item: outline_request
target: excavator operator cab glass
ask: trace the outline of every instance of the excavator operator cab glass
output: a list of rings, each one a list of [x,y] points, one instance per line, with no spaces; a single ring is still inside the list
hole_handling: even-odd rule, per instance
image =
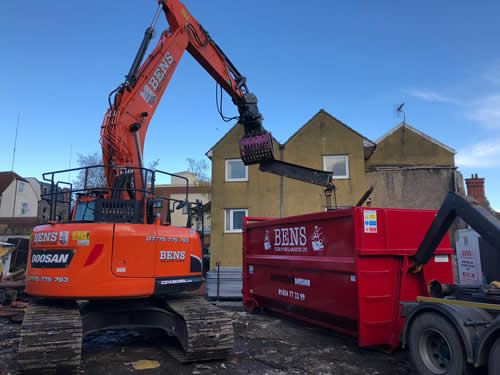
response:
[[[73,221],[78,221],[93,222],[94,220],[95,204],[95,200],[86,201],[82,201],[78,200],[76,204],[76,208],[74,217]]]

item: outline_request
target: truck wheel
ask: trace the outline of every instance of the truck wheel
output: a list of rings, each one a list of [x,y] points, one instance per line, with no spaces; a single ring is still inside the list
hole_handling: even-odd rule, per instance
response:
[[[440,315],[436,313],[427,312],[416,317],[410,328],[409,337],[409,347],[410,357],[416,371],[421,375],[463,375],[467,374],[467,365],[465,359],[464,352],[461,340],[453,325]]]
[[[497,339],[491,350],[489,354],[488,367],[488,374],[491,375],[495,375],[500,374],[500,339]]]

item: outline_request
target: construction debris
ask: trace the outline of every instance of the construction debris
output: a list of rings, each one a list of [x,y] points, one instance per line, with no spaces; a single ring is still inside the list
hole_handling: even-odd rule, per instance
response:
[[[2,281],[4,280],[0,281],[0,289],[11,288],[24,288],[25,286],[25,282],[21,281]]]
[[[20,269],[16,271],[8,274],[2,277],[2,280],[24,280],[25,276],[25,271],[24,269]]]
[[[363,375],[386,374],[408,375],[414,374],[407,359],[407,351],[397,351],[390,356],[381,350],[359,348],[354,340],[313,326],[306,326],[299,322],[272,314],[237,314],[232,314],[235,331],[235,349],[232,356],[223,361],[212,361],[200,363],[182,364],[165,352],[165,343],[170,339],[165,335],[161,335],[158,331],[112,330],[99,332],[84,339],[86,349],[82,354],[82,369],[80,374],[105,375],[139,374],[150,375],[176,374],[213,375],[247,375],[256,374],[283,375],[287,374],[296,375],[312,374],[319,375],[333,374],[338,375]],[[20,325],[0,317],[0,374],[15,374],[17,370],[17,353]],[[140,371],[133,368],[132,363],[145,360],[156,361],[161,366]]]
[[[6,275],[9,271],[11,262],[11,258],[12,254],[15,249],[14,245],[9,243],[0,241],[0,276]]]
[[[9,318],[13,321],[22,321],[27,304],[26,302],[18,301],[19,296],[23,294],[25,286],[25,270],[21,269],[6,275],[4,273],[3,279],[0,280],[0,318],[3,317]]]

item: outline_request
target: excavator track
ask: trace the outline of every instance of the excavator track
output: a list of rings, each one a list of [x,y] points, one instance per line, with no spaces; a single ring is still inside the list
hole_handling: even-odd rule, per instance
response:
[[[20,374],[75,374],[79,372],[81,358],[82,336],[82,320],[76,302],[54,303],[49,302],[33,301],[29,305],[25,314],[21,330],[18,355],[18,366]]]
[[[206,361],[225,358],[231,354],[233,348],[234,338],[232,319],[228,314],[202,298],[190,295],[178,295],[180,296],[170,297],[166,300],[167,308],[176,314],[179,318],[176,327],[176,335],[182,347],[182,350],[177,347],[170,346],[166,349],[172,356],[182,363],[202,361]]]

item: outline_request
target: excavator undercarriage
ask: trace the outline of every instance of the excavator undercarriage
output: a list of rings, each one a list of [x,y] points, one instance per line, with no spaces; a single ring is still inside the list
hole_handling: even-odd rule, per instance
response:
[[[184,294],[171,297],[143,300],[91,301],[68,302],[41,300],[30,303],[23,322],[19,346],[18,361],[19,370],[24,374],[79,374],[83,336],[87,334],[108,329],[129,328],[155,328],[163,330],[167,335],[177,337],[177,345],[171,344],[165,346],[170,355],[182,363],[219,359],[227,357],[232,351],[234,337],[231,317],[202,298],[191,295]]]

